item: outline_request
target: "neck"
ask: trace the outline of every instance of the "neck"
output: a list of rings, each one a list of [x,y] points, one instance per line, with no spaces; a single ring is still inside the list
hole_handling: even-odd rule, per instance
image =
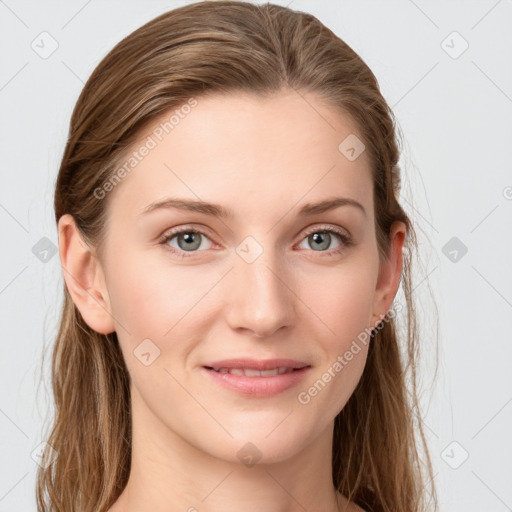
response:
[[[207,440],[202,447],[193,445],[160,421],[142,402],[136,391],[132,389],[132,455],[130,476],[127,484],[121,495],[109,512],[166,512],[179,511],[196,512],[231,511],[258,512],[265,510],[276,512],[303,512],[307,510],[320,510],[332,512],[349,509],[345,498],[337,493],[332,482],[332,449],[333,423],[312,442],[290,457],[271,463],[258,462],[253,465],[246,465],[235,456],[233,460],[223,460],[209,453]],[[279,435],[287,434],[284,428]]]

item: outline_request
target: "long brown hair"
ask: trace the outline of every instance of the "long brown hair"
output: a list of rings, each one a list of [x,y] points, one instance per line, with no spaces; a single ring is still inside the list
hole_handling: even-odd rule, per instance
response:
[[[387,258],[389,228],[396,219],[405,222],[408,228],[401,285],[405,299],[405,335],[401,346],[393,317],[373,331],[365,370],[353,395],[335,420],[333,450],[333,484],[342,494],[369,511],[419,512],[427,509],[427,495],[436,504],[431,463],[420,419],[416,385],[418,339],[411,283],[412,260],[417,244],[412,223],[398,201],[400,174],[397,165],[400,154],[395,119],[379,89],[377,79],[361,58],[344,42],[314,16],[272,4],[258,5],[231,0],[190,4],[157,17],[119,42],[98,65],[83,88],[72,115],[69,134],[56,183],[54,207],[56,222],[64,213],[72,214],[85,241],[100,249],[104,240],[108,198],[99,201],[94,191],[103,186],[113,175],[121,159],[147,123],[201,95],[236,91],[270,95],[286,88],[315,93],[331,107],[349,114],[356,122],[371,160],[374,187],[375,225],[380,258]],[[52,360],[52,382],[55,405],[55,416],[37,483],[37,499],[39,512],[103,512],[112,506],[126,485],[130,471],[131,445],[131,420],[129,377],[115,333],[104,336],[92,330],[84,321],[64,285],[64,304]]]

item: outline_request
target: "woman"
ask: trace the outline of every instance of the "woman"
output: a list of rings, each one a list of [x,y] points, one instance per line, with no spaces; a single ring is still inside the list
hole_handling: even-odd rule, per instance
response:
[[[399,153],[392,114],[370,69],[352,49],[311,15],[276,6],[222,1],[191,4],[161,15],[125,38],[103,59],[85,85],[72,116],[69,136],[56,184],[55,209],[66,297],[53,359],[53,382],[56,413],[37,487],[39,511],[227,511],[231,510],[426,511],[426,482],[433,472],[426,447],[424,476],[414,430],[425,445],[421,423],[415,428],[413,409],[417,404],[414,367],[417,344],[411,288],[411,254],[416,242],[412,225],[399,203]],[[394,317],[403,308],[407,313],[404,346],[410,360],[402,361]],[[405,303],[394,300],[401,282]],[[406,387],[407,368],[411,372],[410,389]]]

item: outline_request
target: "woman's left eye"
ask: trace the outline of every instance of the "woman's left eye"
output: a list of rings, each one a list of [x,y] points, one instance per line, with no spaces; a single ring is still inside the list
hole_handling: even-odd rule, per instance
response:
[[[174,253],[181,257],[187,257],[191,256],[196,252],[200,252],[200,249],[206,249],[211,248],[212,240],[204,233],[195,229],[186,228],[166,234],[162,238],[160,243],[167,246]],[[332,228],[317,228],[306,233],[305,237],[301,243],[307,242],[312,247],[317,246],[312,250],[315,252],[325,252],[331,254],[338,253],[353,243],[351,238],[346,234],[340,230]],[[333,235],[342,241],[336,248],[329,248],[333,240]],[[203,243],[203,238],[209,241],[210,246],[205,247]],[[175,244],[171,243],[175,240]]]
[[[319,229],[317,228],[307,233],[305,238],[302,243],[306,242],[313,247],[316,245],[316,249],[312,249],[316,252],[326,252],[332,254],[336,254],[352,244],[352,239],[345,233],[336,229],[330,228],[323,228]],[[329,248],[333,239],[333,235],[342,241],[337,247],[330,249]]]

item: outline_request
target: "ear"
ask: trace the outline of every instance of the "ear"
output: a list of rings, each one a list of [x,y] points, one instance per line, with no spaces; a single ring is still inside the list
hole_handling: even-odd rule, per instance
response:
[[[395,221],[391,227],[389,237],[389,243],[388,258],[380,262],[380,268],[375,293],[374,305],[372,321],[372,327],[376,326],[388,312],[393,302],[399,287],[403,265],[403,256],[402,251],[407,229],[406,224],[400,221]]]
[[[59,220],[58,224],[59,246],[59,252],[63,273],[67,288],[75,305],[79,310],[84,320],[90,328],[101,334],[108,334],[115,330],[114,320],[111,314],[111,308],[103,270],[94,250],[87,245],[80,233],[73,217],[66,213]]]

